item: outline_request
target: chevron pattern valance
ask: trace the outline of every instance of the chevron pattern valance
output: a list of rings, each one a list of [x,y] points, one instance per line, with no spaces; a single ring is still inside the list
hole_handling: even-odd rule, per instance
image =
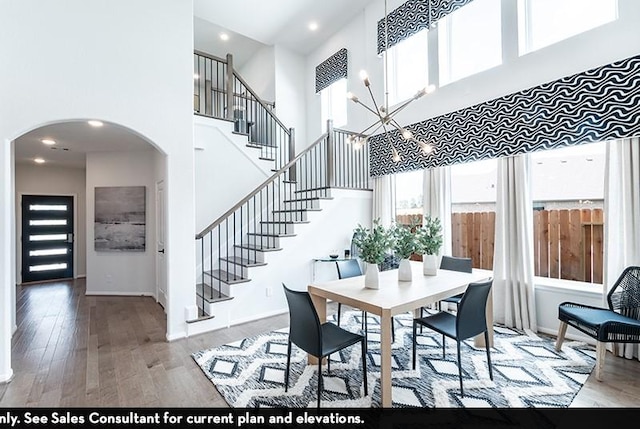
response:
[[[316,84],[316,93],[327,87],[339,79],[347,77],[347,49],[343,48],[334,54],[316,67],[316,76],[315,80]]]
[[[430,25],[452,12],[469,3],[474,0],[409,0],[388,14],[388,46],[389,48],[422,30],[429,28]],[[380,55],[385,49],[385,22],[384,17],[378,22],[377,31],[377,51]]]
[[[393,145],[403,158],[396,164],[391,159],[390,147],[383,134],[370,137],[370,175],[376,176],[507,156],[592,142],[640,136],[640,55],[627,59],[560,79],[420,122],[407,127],[418,139],[432,142],[435,150],[432,154],[425,154],[412,142],[407,141],[397,132],[388,133]]]

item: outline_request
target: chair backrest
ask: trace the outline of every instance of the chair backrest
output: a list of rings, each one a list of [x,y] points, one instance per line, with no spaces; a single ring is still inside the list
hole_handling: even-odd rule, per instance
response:
[[[339,279],[342,279],[352,277],[359,276],[363,274],[359,263],[357,259],[349,259],[342,261],[336,261],[337,268],[338,274]]]
[[[621,274],[607,296],[609,308],[621,314],[640,321],[640,266],[628,266]]]
[[[441,261],[440,268],[443,269],[455,271],[471,273],[472,271],[472,258],[464,258],[449,256],[443,256]]]
[[[486,311],[486,306],[489,293],[492,286],[493,278],[484,281],[471,283],[470,282],[459,304],[456,319],[458,338],[462,340],[466,339],[484,332],[487,328]]]
[[[283,284],[286,298],[288,303],[290,320],[289,331],[289,339],[296,345],[311,355],[319,357],[321,353],[322,336],[321,325],[319,318],[308,291],[295,291],[288,288]]]

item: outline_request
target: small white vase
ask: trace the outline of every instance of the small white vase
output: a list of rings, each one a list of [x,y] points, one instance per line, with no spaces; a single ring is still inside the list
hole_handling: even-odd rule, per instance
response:
[[[401,259],[400,264],[399,262],[398,279],[400,281],[412,281],[412,269],[410,264],[409,259]]]
[[[438,255],[428,255],[424,254],[423,257],[423,274],[425,275],[432,276],[437,275],[437,269]]]
[[[377,264],[373,263],[367,263],[366,267],[365,278],[365,288],[374,289],[379,289],[379,269]]]

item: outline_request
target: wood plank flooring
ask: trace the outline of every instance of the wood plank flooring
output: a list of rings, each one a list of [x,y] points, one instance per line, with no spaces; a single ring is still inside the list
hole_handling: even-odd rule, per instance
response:
[[[13,339],[12,364],[15,375],[10,383],[0,384],[0,407],[227,407],[226,403],[189,355],[199,350],[223,344],[256,334],[287,326],[289,318],[286,314],[172,342],[165,341],[166,322],[163,309],[150,297],[85,296],[85,281],[78,280],[17,287],[17,331]],[[597,382],[593,373],[572,403],[573,407],[640,407],[640,361],[617,358],[608,353],[604,371],[604,381]]]

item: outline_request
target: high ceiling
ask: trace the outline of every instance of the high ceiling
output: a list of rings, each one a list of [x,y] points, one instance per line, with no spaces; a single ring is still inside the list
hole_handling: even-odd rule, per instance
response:
[[[347,24],[373,0],[237,0],[231,1],[211,0],[194,0],[194,48],[223,58],[228,53],[233,53],[235,66],[240,66],[265,45],[281,45],[304,56],[319,47],[321,43]],[[109,123],[100,128],[92,128],[84,121],[72,121],[46,126],[30,132],[16,140],[15,155],[16,163],[34,163],[33,158],[40,157],[46,159],[46,165],[53,165],[77,168],[85,168],[86,152],[143,150],[152,148],[146,141],[121,127]],[[50,138],[58,143],[53,146],[46,146],[40,140],[44,138]],[[318,30],[312,31],[307,27],[311,21],[318,23]],[[223,32],[230,36],[228,41],[222,41],[219,35]]]

